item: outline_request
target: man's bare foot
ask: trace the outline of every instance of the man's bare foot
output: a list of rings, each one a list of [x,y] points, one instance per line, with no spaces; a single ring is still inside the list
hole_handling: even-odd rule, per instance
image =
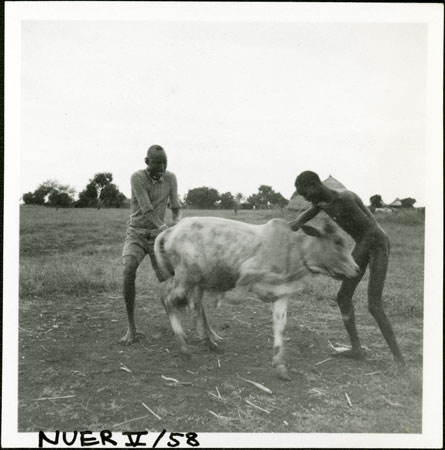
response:
[[[138,330],[133,330],[127,329],[127,331],[123,337],[121,338],[119,342],[124,345],[130,345],[134,342],[144,337],[144,334],[137,331]]]
[[[332,356],[339,357],[344,357],[352,359],[360,360],[364,360],[365,356],[364,352],[360,349],[353,349],[346,347],[333,347],[334,351],[335,351],[332,355]]]

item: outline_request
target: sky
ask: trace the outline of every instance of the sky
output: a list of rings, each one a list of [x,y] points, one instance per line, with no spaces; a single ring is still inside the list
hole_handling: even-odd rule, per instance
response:
[[[356,23],[240,22],[48,20],[22,21],[21,70],[21,131],[20,182],[21,194],[35,189],[42,182],[51,178],[81,191],[96,172],[112,172],[113,180],[127,197],[131,196],[130,175],[143,167],[146,149],[153,144],[163,145],[168,155],[168,169],[176,174],[181,197],[191,188],[207,186],[222,192],[253,194],[264,183],[288,198],[293,194],[295,177],[303,170],[314,170],[323,180],[331,174],[368,203],[371,195],[380,194],[388,204],[397,197],[415,197],[419,206],[425,202],[425,181],[427,62],[427,25],[420,23]]]

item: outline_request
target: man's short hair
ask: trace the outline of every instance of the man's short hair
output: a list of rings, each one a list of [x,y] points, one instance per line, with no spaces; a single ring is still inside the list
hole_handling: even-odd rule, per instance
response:
[[[319,177],[315,172],[309,171],[304,171],[298,175],[295,181],[295,185],[297,188],[300,187],[310,186],[316,184],[321,184],[321,181]]]
[[[167,156],[165,151],[162,146],[158,145],[155,144],[150,146],[147,151],[147,159],[149,159],[154,156],[160,156],[164,158],[165,162],[166,165],[167,163]]]

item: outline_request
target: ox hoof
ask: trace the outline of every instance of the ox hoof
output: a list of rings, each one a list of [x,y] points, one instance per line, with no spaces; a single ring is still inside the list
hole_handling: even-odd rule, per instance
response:
[[[192,357],[192,355],[190,349],[187,347],[183,347],[185,346],[181,347],[180,352],[181,359],[182,359],[185,361],[190,361]]]
[[[287,368],[283,365],[280,365],[276,367],[276,371],[279,379],[287,381],[289,381],[291,380],[291,376],[290,378]]]
[[[218,345],[210,340],[209,338],[207,341],[206,339],[206,344],[209,349],[209,350],[213,351],[217,351],[218,349]]]

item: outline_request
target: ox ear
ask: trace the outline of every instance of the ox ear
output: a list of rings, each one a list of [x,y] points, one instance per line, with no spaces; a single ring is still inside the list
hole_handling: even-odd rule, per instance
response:
[[[321,236],[321,234],[319,230],[309,225],[302,225],[300,229],[307,235],[314,237],[320,238]]]

